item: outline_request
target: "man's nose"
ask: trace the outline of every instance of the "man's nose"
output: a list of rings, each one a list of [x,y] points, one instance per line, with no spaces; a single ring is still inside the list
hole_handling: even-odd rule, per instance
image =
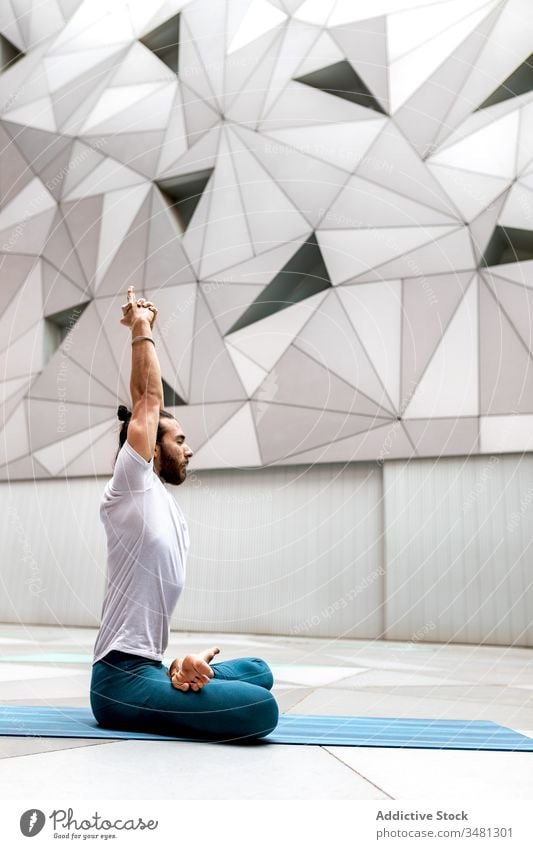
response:
[[[192,457],[194,452],[192,450],[187,444],[185,447],[185,452],[186,454],[189,458]]]

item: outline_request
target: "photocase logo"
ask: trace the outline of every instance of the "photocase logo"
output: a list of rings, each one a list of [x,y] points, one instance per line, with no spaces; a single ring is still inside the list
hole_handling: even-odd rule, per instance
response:
[[[20,819],[20,828],[23,835],[31,838],[41,832],[46,820],[45,814],[40,809],[29,809],[23,813]]]

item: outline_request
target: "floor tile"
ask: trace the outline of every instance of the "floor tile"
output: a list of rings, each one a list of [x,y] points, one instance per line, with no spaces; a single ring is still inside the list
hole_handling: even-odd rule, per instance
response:
[[[259,648],[269,647],[271,644],[268,638],[264,638],[242,635],[222,635],[210,633],[204,634],[195,634],[186,635],[176,640],[175,638],[170,641],[168,651],[171,652],[173,646],[179,652],[184,645],[192,645],[196,651],[215,645],[220,647],[225,646],[245,646]]]
[[[12,645],[16,646],[25,645],[26,643],[25,639],[16,638],[0,637],[0,646],[4,645],[8,645],[8,646]]]
[[[395,799],[414,799],[457,800],[463,802],[467,800],[511,799],[516,800],[533,798],[533,755],[529,753],[497,752],[448,751],[413,749],[385,749],[346,747],[326,747],[360,774],[380,787]]]
[[[463,687],[464,683],[462,681],[424,673],[423,671],[415,670],[382,669],[378,670],[364,669],[362,674],[353,675],[344,678],[335,685],[342,688],[377,686],[385,686],[393,688],[400,686],[446,686],[455,685]]]
[[[0,657],[0,663],[25,663],[48,664],[80,664],[84,665],[91,664],[93,655],[83,654],[79,654],[72,652],[41,652],[29,654],[17,654],[12,657]]]
[[[271,667],[275,680],[283,682],[288,682],[315,687],[319,687],[337,682],[344,678],[348,678],[354,675],[355,669],[348,667],[290,664],[282,665],[274,663]],[[360,669],[356,672],[361,673],[368,671],[364,669]]]
[[[163,798],[169,786],[174,798],[330,798],[335,799],[394,798],[444,798],[455,792],[457,798],[532,798],[529,778],[531,758],[527,753],[506,753],[337,747],[295,746],[240,746],[60,738],[0,738],[0,790],[6,798],[31,788],[41,797],[44,785],[54,798],[71,795],[71,785],[79,798],[90,798],[104,776],[105,788],[113,798]],[[246,656],[262,656],[276,671],[274,694],[282,711],[292,714],[316,714],[493,720],[533,738],[533,650],[527,648],[406,643],[386,641],[181,632],[173,631],[165,657],[179,656],[219,643],[222,660]],[[0,624],[2,702],[88,707],[92,652],[97,632],[95,628],[86,628]]]
[[[466,682],[486,685],[511,686],[533,686],[533,651],[529,649],[521,649],[500,647],[442,645],[429,649],[426,654],[408,652],[404,653],[397,650],[388,648],[389,643],[385,640],[382,646],[377,641],[372,648],[362,647],[350,652],[350,661],[374,670],[382,670],[403,672],[410,671],[453,679]],[[335,653],[334,660],[348,662],[347,651]]]
[[[272,691],[277,702],[281,713],[287,712],[292,708],[294,708],[309,695],[314,691],[310,688],[287,685],[276,685]]]
[[[8,682],[35,680],[40,679],[51,678],[68,677],[72,675],[72,669],[64,668],[59,668],[54,665],[42,665],[30,667],[25,664],[11,663],[5,662],[0,664],[0,682]]]
[[[98,797],[121,799],[387,799],[387,795],[358,775],[347,765],[319,746],[292,746],[260,744],[249,746],[148,741],[127,741],[33,755],[0,761],[0,797],[4,799],[43,797],[43,788],[50,788],[52,798],[82,799],[94,797],[94,787],[98,787]]]
[[[76,738],[61,738],[53,737],[49,738],[37,737],[14,737],[0,736],[0,759],[12,759],[26,756],[38,753],[65,750],[76,749],[87,746],[95,745],[108,744],[113,741]]]
[[[288,712],[293,713],[367,716],[490,720],[512,728],[533,726],[533,704],[522,691],[493,688],[472,688],[470,692],[460,687],[411,687],[342,689],[329,687],[316,690]]]
[[[26,705],[33,705],[66,706],[90,708],[89,696],[88,692],[83,695],[76,697],[61,697],[51,694],[44,697],[33,694],[31,697],[20,699],[13,699],[8,702],[3,700],[3,703]]]
[[[8,701],[17,700],[21,701],[30,700],[37,694],[52,700],[68,697],[84,697],[88,699],[90,684],[90,673],[81,675],[71,672],[63,677],[56,677],[45,679],[33,679],[28,676],[28,672],[26,668],[26,678],[22,681],[8,681],[2,683],[2,701]]]

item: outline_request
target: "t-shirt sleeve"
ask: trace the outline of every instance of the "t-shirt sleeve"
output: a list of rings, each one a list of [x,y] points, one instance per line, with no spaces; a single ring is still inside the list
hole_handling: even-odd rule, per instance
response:
[[[111,489],[115,492],[134,492],[145,491],[151,488],[153,484],[153,457],[148,461],[143,458],[126,440],[118,454],[110,484]]]

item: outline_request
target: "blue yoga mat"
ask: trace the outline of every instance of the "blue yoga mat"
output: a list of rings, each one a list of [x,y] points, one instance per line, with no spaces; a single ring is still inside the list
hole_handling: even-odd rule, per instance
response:
[[[314,745],[486,750],[515,751],[533,751],[533,740],[510,729],[489,721],[474,721],[329,716],[282,715],[276,729],[261,742],[268,743]],[[106,729],[97,724],[89,708],[4,705],[0,707],[0,735],[116,739],[187,740],[180,737]]]

